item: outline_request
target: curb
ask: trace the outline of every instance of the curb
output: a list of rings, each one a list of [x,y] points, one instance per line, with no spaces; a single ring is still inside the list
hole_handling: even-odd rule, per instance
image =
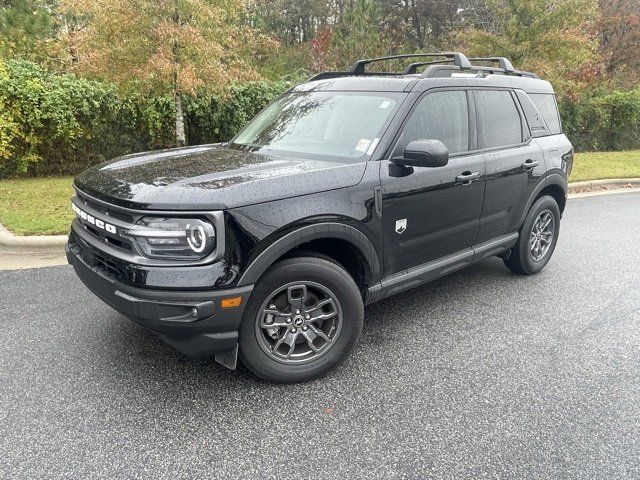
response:
[[[36,252],[53,250],[58,251],[62,251],[67,241],[67,235],[55,235],[21,236],[13,234],[0,224],[0,249],[4,249]],[[616,190],[610,193],[618,193],[622,190],[640,186],[640,178],[630,178],[626,179],[609,179],[585,181],[569,183],[569,193],[574,194],[579,193],[583,193],[587,190],[596,190],[603,194],[607,190]]]
[[[579,193],[585,190],[605,190],[627,188],[640,187],[640,178],[628,178],[624,179],[611,179],[595,180],[576,182],[569,183],[569,193]]]
[[[49,235],[27,236],[19,236],[14,234],[9,231],[0,223],[0,248],[11,250],[30,251],[39,252],[39,251],[62,250],[67,241],[67,235]]]

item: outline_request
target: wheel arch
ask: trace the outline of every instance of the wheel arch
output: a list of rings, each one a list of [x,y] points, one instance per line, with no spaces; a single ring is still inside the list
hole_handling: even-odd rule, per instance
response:
[[[351,274],[361,290],[364,286],[372,284],[379,280],[381,268],[378,255],[375,248],[365,234],[356,228],[346,224],[334,222],[329,222],[304,226],[283,235],[252,259],[242,274],[238,282],[238,287],[256,283],[269,267],[282,258],[298,251],[305,252],[315,252],[328,256],[338,263]],[[362,267],[362,278],[359,279],[356,271],[358,267]]]
[[[518,230],[522,225],[531,207],[539,198],[545,195],[552,196],[558,204],[561,216],[566,206],[568,184],[566,178],[559,174],[552,174],[545,178],[535,189],[530,196],[525,208],[522,213],[520,220],[518,224]]]

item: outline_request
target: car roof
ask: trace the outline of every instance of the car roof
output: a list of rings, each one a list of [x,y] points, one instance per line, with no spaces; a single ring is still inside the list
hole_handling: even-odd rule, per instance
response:
[[[317,91],[360,91],[383,92],[400,92],[423,91],[434,88],[443,87],[459,87],[474,88],[483,87],[520,89],[528,93],[541,93],[554,94],[553,86],[547,81],[538,78],[497,74],[470,74],[462,73],[441,77],[425,77],[419,74],[374,74],[325,76],[316,80],[312,79],[293,88],[294,92]]]

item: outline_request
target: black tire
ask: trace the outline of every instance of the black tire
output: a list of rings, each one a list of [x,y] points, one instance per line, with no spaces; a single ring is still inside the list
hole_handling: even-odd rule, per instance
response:
[[[322,376],[335,367],[349,355],[360,335],[363,323],[364,311],[361,293],[351,276],[337,263],[321,256],[289,258],[281,261],[271,267],[256,284],[243,315],[239,336],[239,356],[244,365],[257,376],[269,381],[284,383],[305,382]],[[323,295],[332,300],[330,308],[336,310],[336,323],[325,332],[318,326],[333,321],[328,319],[318,323],[308,324],[314,320],[304,320],[305,312],[312,312],[314,305],[302,309],[301,315],[295,315],[291,298],[296,294],[304,292],[308,301],[319,303]],[[283,354],[276,348],[276,354],[273,350],[279,339],[285,337],[301,340],[289,340],[295,350],[308,351],[309,359],[300,354],[300,360],[274,358]],[[335,336],[330,342],[319,336],[314,339],[319,340],[320,348],[327,348],[321,354],[311,350],[309,336],[312,331],[321,331],[328,340],[332,331]],[[278,320],[292,320],[306,323],[298,328],[296,333],[290,333],[295,329],[293,324],[283,325],[279,328],[260,327],[260,323],[273,322],[274,318]],[[271,304],[279,312],[290,312],[268,318]],[[323,311],[316,306],[314,316]],[[289,348],[289,344],[281,343],[280,347]],[[295,290],[299,285],[305,285],[304,289]],[[302,300],[295,297],[294,302]],[[277,304],[271,301],[275,297]]]
[[[514,273],[524,275],[530,275],[538,273],[546,266],[554,252],[559,233],[560,223],[560,211],[556,200],[550,196],[541,196],[531,207],[520,230],[520,235],[517,243],[511,251],[509,256],[503,259],[506,266]],[[537,220],[548,211],[552,218],[553,228],[550,242],[544,253],[538,259],[532,251],[530,244],[532,240],[532,231]]]

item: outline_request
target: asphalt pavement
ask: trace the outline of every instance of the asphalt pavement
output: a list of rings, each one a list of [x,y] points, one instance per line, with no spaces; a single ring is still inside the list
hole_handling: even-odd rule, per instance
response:
[[[640,479],[640,193],[570,199],[562,224],[559,244],[550,265],[536,277],[520,277],[512,274],[495,258],[367,308],[364,333],[351,358],[329,377],[307,384],[283,386],[258,381],[243,369],[231,372],[209,360],[193,360],[179,354],[99,301],[79,282],[68,266],[0,272],[0,479],[104,478],[331,479],[431,478]]]

